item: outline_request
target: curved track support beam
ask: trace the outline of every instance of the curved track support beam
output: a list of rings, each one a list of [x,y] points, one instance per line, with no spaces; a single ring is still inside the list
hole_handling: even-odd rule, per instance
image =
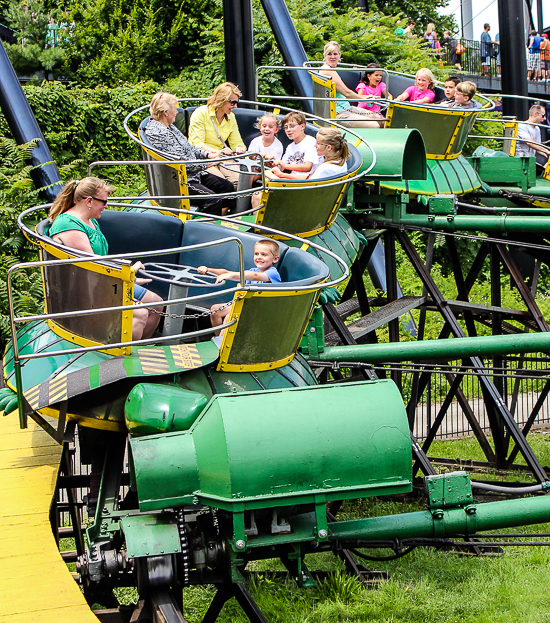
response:
[[[15,140],[19,144],[23,144],[35,139],[40,139],[28,163],[35,167],[31,174],[33,180],[38,188],[42,188],[41,194],[45,201],[52,202],[60,191],[62,187],[61,179],[56,165],[50,152],[46,141],[23,91],[2,43],[0,41],[0,106]]]
[[[304,49],[284,0],[262,0],[262,5],[286,65],[298,67],[308,60]],[[290,73],[293,84],[299,96],[304,97],[313,97],[312,81],[307,71],[291,71]],[[304,101],[303,105],[306,112],[313,113],[313,106],[311,101]]]

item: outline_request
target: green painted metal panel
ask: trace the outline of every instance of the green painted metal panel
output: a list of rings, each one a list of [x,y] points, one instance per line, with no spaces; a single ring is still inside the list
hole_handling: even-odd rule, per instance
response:
[[[66,372],[72,372],[92,366],[110,357],[101,353],[89,352],[78,358],[73,354],[61,355],[54,357],[47,357],[26,361],[22,369],[22,376],[23,388],[26,389],[47,378],[61,367],[67,365],[73,358],[75,362],[65,369]],[[21,355],[26,355],[38,352],[59,351],[74,349],[76,345],[66,340],[59,341],[58,336],[48,328],[48,324],[44,321],[34,324],[31,330],[27,331],[23,329],[18,332],[18,345]],[[11,345],[8,345],[4,358],[4,379],[13,379],[13,355]]]
[[[382,183],[381,187],[394,191],[409,192],[413,194],[441,194],[448,193],[460,195],[470,192],[481,187],[482,183],[473,167],[466,158],[460,156],[450,160],[427,160],[428,176],[425,181],[396,182],[388,181]]]
[[[441,474],[430,477],[426,479],[426,494],[430,508],[446,508],[456,506],[462,506],[473,503],[473,495],[469,475],[462,471],[445,474]]]
[[[133,436],[176,431],[188,430],[209,401],[203,393],[189,391],[175,385],[146,383],[140,383],[131,390],[125,403],[125,421],[128,430]]]
[[[525,191],[533,186],[536,182],[536,161],[534,157],[487,157],[477,156],[468,158],[476,172],[483,181],[489,184],[501,184],[507,186],[511,185],[520,187]]]
[[[468,135],[470,134],[475,123],[477,118],[477,114],[469,114],[463,121],[453,142],[450,151],[451,154],[461,153],[464,146],[468,139]]]
[[[297,354],[291,363],[275,370],[271,369],[254,372],[254,374],[245,373],[209,371],[210,379],[217,393],[237,393],[267,389],[282,389],[294,387],[303,387],[317,384],[317,380],[310,368],[301,355]],[[211,386],[206,380],[202,371],[198,371],[184,374],[180,377],[179,381],[186,388],[212,396]]]
[[[270,192],[262,225],[292,234],[306,233],[325,227],[334,208],[336,202],[345,184],[330,186],[315,185],[312,183],[308,190],[298,190],[291,187],[299,184],[290,182],[282,185],[289,190],[279,190],[273,187]]]
[[[331,227],[320,234],[307,238],[312,242],[331,251],[346,262],[350,266],[356,257],[360,244],[358,239],[352,227],[340,213]],[[342,275],[342,269],[336,261],[326,254],[324,254],[310,247],[307,251],[322,260],[328,267],[330,271],[331,279],[335,279]],[[285,241],[290,247],[300,247],[301,243],[290,239]],[[332,233],[332,237],[327,236],[327,232]],[[330,240],[330,245],[326,243],[327,239]]]
[[[130,439],[130,444],[132,455],[131,465],[139,496],[139,507],[141,511],[148,511],[179,506],[186,504],[197,504],[197,499],[193,492],[200,490],[200,485],[196,455],[192,435],[188,432],[179,432],[156,436],[148,436]]]
[[[264,363],[276,362],[292,355],[296,350],[304,330],[313,305],[317,296],[316,292],[274,297],[260,295],[249,298],[244,302],[227,362],[228,364],[249,365]],[[228,329],[232,332],[233,328]]]
[[[40,409],[65,399],[82,395],[98,387],[102,387],[129,378],[149,377],[177,373],[207,365],[218,359],[219,353],[217,346],[210,341],[196,344],[144,347],[134,347],[131,355],[116,357],[96,351],[86,353],[79,357],[74,354],[63,354],[24,361],[22,368],[22,382],[25,396],[33,409]],[[47,327],[46,323],[38,323],[29,332],[24,332],[18,339],[22,354],[31,354],[37,352],[60,351],[78,348],[74,343],[61,339]],[[8,355],[4,360],[4,378],[14,387],[12,358]],[[64,371],[62,375],[56,373],[60,368]],[[63,391],[59,388],[63,378]],[[66,366],[73,358],[74,364]]]
[[[181,553],[181,543],[176,523],[164,516],[158,515],[141,515],[123,518],[121,524],[125,537],[127,551],[130,558],[135,558],[147,556],[154,556]]]
[[[427,175],[426,162],[426,151],[423,138],[419,131],[415,129],[368,129],[354,128],[353,131],[365,139],[375,152],[376,156],[376,163],[364,180],[374,179],[425,180]],[[364,171],[371,166],[373,159],[372,151],[362,142],[357,147],[363,159],[360,171]],[[357,140],[354,134],[346,133],[347,141],[354,144]]]
[[[131,439],[131,447],[141,510],[166,508],[194,494],[201,503],[224,508],[258,508],[312,501],[317,494],[329,500],[410,491],[412,475],[410,440],[406,414],[400,393],[392,381],[376,381],[285,390],[215,396],[189,431]],[[201,487],[196,487],[197,473]],[[162,479],[162,491],[157,485]]]
[[[389,104],[392,109],[391,128],[416,128],[423,136],[426,148],[426,153],[431,154],[445,154],[454,133],[457,125],[461,119],[460,116],[449,111],[444,112],[436,112],[432,109],[419,107],[412,108],[402,106],[398,104]]]

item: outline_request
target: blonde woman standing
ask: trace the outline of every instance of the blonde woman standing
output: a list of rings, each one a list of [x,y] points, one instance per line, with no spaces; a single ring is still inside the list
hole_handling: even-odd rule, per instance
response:
[[[426,31],[424,34],[424,38],[426,42],[430,48],[435,49],[436,45],[437,36],[435,30],[435,23],[429,23]]]

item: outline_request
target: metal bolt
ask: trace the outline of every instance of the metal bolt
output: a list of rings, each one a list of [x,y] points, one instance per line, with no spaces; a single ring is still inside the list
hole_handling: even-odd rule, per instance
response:
[[[310,330],[311,333],[315,333],[316,330],[315,327],[311,327]]]
[[[319,538],[323,538],[322,539],[326,538],[328,534],[326,529],[320,529],[318,533]]]
[[[237,540],[235,544],[236,548],[240,550],[244,549],[246,545],[244,540]]]

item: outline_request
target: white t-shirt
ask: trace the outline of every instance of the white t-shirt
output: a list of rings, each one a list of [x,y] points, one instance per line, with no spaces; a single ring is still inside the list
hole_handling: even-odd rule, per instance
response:
[[[343,165],[339,165],[329,162],[322,162],[308,178],[308,180],[321,179],[331,177],[335,175],[341,175],[347,172],[348,169],[346,161]]]
[[[541,132],[540,127],[526,124],[519,124],[518,129],[517,137],[529,140],[539,143],[541,142]],[[536,156],[537,152],[524,141],[518,141],[516,144],[516,149],[515,156]]]
[[[275,136],[273,143],[267,147],[263,146],[262,135],[261,135],[254,138],[251,142],[248,148],[248,151],[253,152],[268,153],[274,155],[276,159],[281,159],[283,154],[284,149],[282,144],[279,139]]]
[[[318,164],[319,160],[316,149],[316,140],[313,136],[306,135],[304,139],[297,144],[293,142],[288,146],[282,159],[283,163],[304,164],[302,163],[309,162],[313,163],[313,168]]]

